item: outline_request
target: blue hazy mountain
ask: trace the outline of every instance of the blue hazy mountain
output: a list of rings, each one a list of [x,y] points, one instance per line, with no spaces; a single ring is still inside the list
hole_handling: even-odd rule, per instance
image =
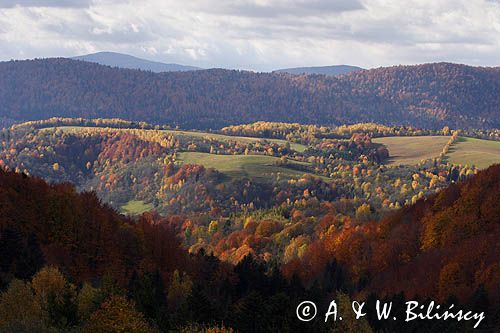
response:
[[[336,76],[346,74],[357,71],[363,70],[363,68],[358,67],[354,66],[344,65],[335,65],[331,66],[304,67],[291,68],[281,69],[276,70],[273,72],[283,73],[287,73],[296,75],[311,74],[318,74],[330,76]]]
[[[91,54],[73,57],[71,59],[86,61],[114,67],[145,70],[155,72],[166,72],[189,71],[198,70],[202,68],[192,66],[188,66],[177,64],[156,62],[143,59],[129,55],[113,52],[100,52]]]

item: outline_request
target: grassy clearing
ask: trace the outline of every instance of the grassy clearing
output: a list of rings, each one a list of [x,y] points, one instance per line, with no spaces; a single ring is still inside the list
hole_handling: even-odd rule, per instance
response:
[[[377,138],[373,140],[376,143],[384,144],[389,149],[390,157],[389,164],[395,165],[402,164],[415,164],[423,160],[439,156],[449,137],[439,136],[415,136],[411,137],[393,137]],[[486,168],[491,165],[496,163],[500,163],[500,142],[463,137],[460,137],[458,141],[451,146],[447,155],[448,161],[454,164],[467,165],[474,165],[479,168]]]
[[[137,215],[149,211],[153,209],[153,205],[151,204],[147,204],[142,201],[138,200],[131,200],[126,204],[121,207],[122,212],[126,214],[133,215]]]
[[[460,137],[456,143],[452,145],[447,155],[448,159],[451,163],[463,165],[474,165],[479,168],[486,168],[491,165],[496,163],[500,163],[500,142],[472,138]]]
[[[391,165],[407,164],[409,165],[418,163],[423,160],[438,157],[446,143],[447,143],[450,137],[440,136],[410,136],[408,137],[386,137],[373,139],[373,142],[383,144],[386,146],[389,151],[390,157],[388,164]]]
[[[279,173],[280,177],[289,178],[297,178],[302,176],[307,172],[292,169],[282,166],[275,165],[279,159],[276,157],[260,155],[219,155],[196,152],[183,152],[178,155],[178,159],[184,163],[204,165],[207,168],[213,168],[232,178],[245,177],[250,177],[265,180],[275,176]],[[289,160],[288,164],[305,165],[307,163],[301,163]]]

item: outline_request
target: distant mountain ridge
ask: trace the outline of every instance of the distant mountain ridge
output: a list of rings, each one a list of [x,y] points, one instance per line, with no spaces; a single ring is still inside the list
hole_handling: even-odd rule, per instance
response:
[[[304,75],[304,74],[308,75],[315,74],[331,76],[335,76],[347,74],[354,72],[360,71],[365,69],[360,67],[347,65],[334,65],[332,66],[324,66],[306,67],[302,67],[279,69],[272,72],[279,73],[287,73],[295,75]]]
[[[19,121],[42,119],[53,117],[113,118],[200,129],[216,129],[231,125],[264,121],[295,122],[304,124],[337,125],[364,122],[374,122],[386,125],[409,125],[422,128],[437,129],[447,126],[454,128],[500,128],[500,68],[475,67],[448,63],[437,63],[409,66],[397,66],[360,71],[336,77],[319,75],[301,76],[218,69],[159,73],[107,67],[93,63],[62,58],[0,62],[0,118]]]
[[[155,72],[157,73],[164,72],[190,71],[195,70],[199,70],[202,68],[171,63],[165,63],[148,60],[125,54],[113,52],[100,52],[91,54],[73,57],[70,59],[97,63],[103,65],[114,67],[130,69],[137,69]]]

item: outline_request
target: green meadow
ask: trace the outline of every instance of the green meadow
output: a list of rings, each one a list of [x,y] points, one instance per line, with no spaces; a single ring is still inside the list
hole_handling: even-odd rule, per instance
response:
[[[449,137],[443,136],[411,136],[405,137],[386,137],[373,139],[373,142],[385,145],[389,151],[390,158],[388,163],[389,165],[410,164],[416,164],[423,160],[438,157],[446,143],[449,141]]]
[[[183,163],[190,164],[197,164],[202,165],[207,168],[213,168],[232,178],[245,177],[254,177],[261,180],[266,180],[279,174],[282,178],[297,178],[304,175],[305,171],[295,170],[286,166],[277,165],[279,158],[270,156],[260,155],[220,155],[197,152],[183,152],[178,154],[178,160]],[[298,162],[289,160],[287,165],[294,166],[307,165],[306,163]]]
[[[125,214],[134,215],[141,214],[147,211],[149,211],[153,209],[153,205],[151,204],[147,204],[142,201],[138,200],[131,200],[126,204],[121,207],[122,212]]]
[[[444,136],[414,136],[412,137],[386,137],[373,139],[374,142],[385,145],[388,149],[390,154],[389,165],[410,164],[416,164],[421,161],[431,158],[438,157],[449,138]],[[464,137],[460,137],[450,148],[446,157],[448,161],[454,164],[465,165],[474,165],[479,168],[485,168],[496,163],[500,163],[500,142]]]
[[[500,163],[500,142],[496,141],[484,140],[472,138],[460,137],[458,141],[452,145],[447,155],[448,159],[451,163],[463,165],[474,165],[479,168],[486,168],[493,164]]]

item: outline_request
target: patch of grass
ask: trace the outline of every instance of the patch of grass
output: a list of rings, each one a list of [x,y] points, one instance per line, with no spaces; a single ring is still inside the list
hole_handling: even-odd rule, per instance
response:
[[[484,140],[464,137],[460,137],[458,141],[453,144],[447,155],[448,161],[455,164],[466,165],[466,164],[470,166],[474,165],[479,168],[486,168],[491,165],[496,163],[500,163],[500,142],[496,141]]]
[[[151,210],[153,209],[153,205],[151,204],[147,204],[142,201],[138,200],[131,200],[126,204],[121,207],[122,212],[126,214],[133,215],[138,215]]]
[[[178,159],[183,163],[204,165],[207,168],[213,168],[232,178],[246,177],[250,177],[262,180],[266,180],[275,176],[279,173],[281,178],[299,178],[308,172],[293,169],[285,166],[279,166],[275,163],[279,161],[279,158],[270,156],[260,155],[220,155],[197,152],[183,152],[178,154]],[[288,161],[289,165],[305,166],[307,163],[292,161]]]
[[[438,157],[446,143],[449,141],[450,137],[446,136],[410,136],[408,137],[386,137],[373,139],[373,142],[385,145],[389,151],[390,158],[389,159],[388,164],[393,165],[405,164],[409,165],[416,164],[423,160]]]
[[[437,157],[441,152],[443,148],[448,141],[450,137],[440,136],[414,136],[410,137],[386,137],[373,139],[373,142],[385,145],[389,149],[390,158],[388,164],[416,164],[422,160]],[[464,137],[460,137],[450,148],[446,156],[449,162],[456,164],[474,166],[480,168],[486,168],[491,165],[496,163],[500,163],[500,142]]]

